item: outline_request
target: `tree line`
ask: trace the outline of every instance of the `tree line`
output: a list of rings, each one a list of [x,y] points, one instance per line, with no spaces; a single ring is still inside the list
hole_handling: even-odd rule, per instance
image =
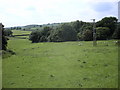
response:
[[[30,40],[33,42],[31,43],[44,42],[55,42],[72,41],[89,41],[93,40],[93,23],[85,22],[77,20],[78,21],[73,22],[60,24],[59,26],[55,27],[44,27],[44,28],[40,30],[32,31],[32,32],[29,37],[29,41]],[[118,23],[117,22],[117,18],[115,17],[106,17],[101,20],[97,22],[96,23],[96,28],[97,40],[101,40],[116,39],[120,39],[120,33],[119,28],[120,30],[120,24]]]
[[[72,41],[89,41],[93,40],[93,23],[85,22],[77,20],[77,21],[67,23],[63,23],[59,24],[56,26],[51,26],[53,27],[46,26],[42,28],[34,30],[29,36],[29,40],[33,41],[32,42],[32,43],[43,42],[55,42]],[[101,20],[97,22],[96,23],[96,30],[97,40],[101,40],[116,39],[120,39],[120,23],[117,23],[117,18],[115,17],[106,17]],[[11,29],[5,29],[3,33],[4,33],[5,36],[12,36],[12,32]]]

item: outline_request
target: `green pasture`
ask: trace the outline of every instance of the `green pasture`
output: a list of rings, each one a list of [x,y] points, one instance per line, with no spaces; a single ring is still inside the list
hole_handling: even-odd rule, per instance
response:
[[[29,39],[29,35],[25,35],[27,36],[15,36],[15,38],[24,39]]]
[[[32,31],[27,31],[19,30],[13,30],[12,29],[13,35],[17,35],[30,34],[31,32]]]
[[[23,31],[23,30],[12,30],[13,33],[13,35],[21,35],[21,36],[15,36],[15,38],[19,38],[19,39],[29,39],[29,35],[31,33],[31,31]],[[25,34],[28,34],[28,35],[25,35]],[[23,36],[22,36],[23,35]]]
[[[52,42],[32,43],[26,39],[20,39],[11,37],[9,41],[8,42],[8,48],[12,50],[17,54],[13,55],[2,60],[3,79],[2,83],[4,88],[117,88],[118,84],[118,48],[115,44],[115,40],[102,41],[98,41],[98,46],[94,47],[92,45],[92,41],[64,42]]]

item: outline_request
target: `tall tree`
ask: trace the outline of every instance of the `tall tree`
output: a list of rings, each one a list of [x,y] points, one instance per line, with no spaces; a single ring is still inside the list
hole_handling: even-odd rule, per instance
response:
[[[49,27],[45,27],[41,30],[34,31],[30,34],[29,39],[30,41],[31,39],[32,43],[43,42],[49,41],[47,39],[50,34],[51,28]]]
[[[7,50],[7,39],[4,34],[4,24],[3,26],[1,22],[0,25],[0,30],[2,33],[2,43],[1,41],[2,45],[2,50]]]
[[[86,41],[90,41],[93,40],[93,36],[92,31],[88,29],[89,30],[84,30],[83,32],[82,39]]]
[[[116,39],[120,39],[120,21],[117,25],[117,27],[113,34],[112,38]]]
[[[98,21],[96,25],[98,26],[96,27],[108,27],[110,30],[110,32],[108,36],[111,37],[115,30],[116,30],[117,26],[117,18],[115,17],[106,17],[102,19],[103,20]]]
[[[65,23],[67,24],[64,24],[57,28],[51,31],[51,32],[48,38],[48,41],[55,42],[69,41],[73,41],[77,40],[77,33],[73,27],[69,24]]]
[[[99,40],[104,40],[110,38],[108,36],[110,33],[110,29],[107,27],[98,27],[96,28],[97,38]]]
[[[78,20],[72,23],[74,24],[72,25],[73,27],[76,31],[78,33],[81,26],[82,20],[81,22]]]

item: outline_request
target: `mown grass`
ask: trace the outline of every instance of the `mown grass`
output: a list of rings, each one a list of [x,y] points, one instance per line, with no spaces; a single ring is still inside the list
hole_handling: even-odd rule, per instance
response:
[[[4,88],[117,88],[118,84],[118,48],[115,44],[114,40],[104,41],[98,41],[98,46],[94,47],[92,45],[92,41],[66,42],[55,43],[53,42],[35,43],[31,43],[29,40],[25,39],[10,38],[8,45],[9,49],[10,49],[17,53],[8,58],[4,58],[2,62],[3,64],[3,79],[2,83]]]

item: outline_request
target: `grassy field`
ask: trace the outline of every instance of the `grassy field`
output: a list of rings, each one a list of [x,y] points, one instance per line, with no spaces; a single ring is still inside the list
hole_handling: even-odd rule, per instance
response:
[[[28,31],[18,30],[12,30],[14,36],[15,35],[25,35],[26,36],[15,36],[15,38],[25,39],[29,39],[29,35],[32,31]],[[27,35],[24,34],[29,34]]]
[[[118,48],[115,44],[114,40],[104,41],[98,41],[98,45],[97,47],[93,47],[92,45],[92,41],[67,42],[53,43],[54,42],[38,43],[32,43],[28,40],[26,39],[10,38],[9,42],[8,43],[8,48],[16,52],[16,55],[12,55],[11,57],[5,58],[4,58],[2,62],[3,64],[3,79],[2,83],[4,88],[117,88],[118,84]]]
[[[12,30],[14,36],[15,35],[19,35],[26,34],[30,34],[31,32],[32,31],[28,31],[16,30]]]
[[[27,36],[15,36],[15,38],[24,39],[29,39],[29,35],[25,35]]]

